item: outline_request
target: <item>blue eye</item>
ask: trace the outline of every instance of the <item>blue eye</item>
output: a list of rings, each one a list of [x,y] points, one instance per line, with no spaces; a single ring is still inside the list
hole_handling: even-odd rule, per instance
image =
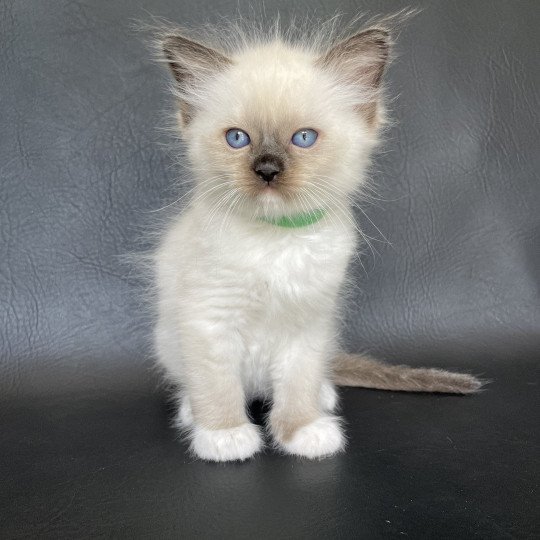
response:
[[[317,140],[318,134],[315,130],[307,128],[306,129],[302,129],[293,134],[292,139],[292,143],[297,146],[305,148],[312,146],[315,142]]]
[[[247,146],[250,142],[250,137],[245,131],[235,128],[229,129],[226,133],[226,138],[227,142],[231,147],[236,148],[241,148]]]

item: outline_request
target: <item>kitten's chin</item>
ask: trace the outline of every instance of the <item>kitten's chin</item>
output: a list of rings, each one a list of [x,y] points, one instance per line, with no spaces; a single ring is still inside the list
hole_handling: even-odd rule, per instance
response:
[[[256,208],[256,212],[259,216],[276,217],[283,215],[286,211],[286,204],[283,197],[278,190],[269,187],[263,189],[254,197],[254,201]]]
[[[267,188],[259,189],[257,193],[251,193],[247,200],[235,210],[241,214],[249,218],[280,218],[295,215],[304,212],[318,209],[320,206],[311,206],[306,199],[299,199],[291,193],[284,194],[280,190],[273,187]]]
[[[275,188],[269,187],[265,187],[267,188],[262,189],[256,197],[260,204],[267,205],[283,205],[283,198],[281,194]]]
[[[256,212],[257,217],[270,218],[279,218],[296,214],[305,209],[306,207],[305,203],[301,204],[293,197],[284,196],[279,190],[272,188],[263,189],[255,198]]]
[[[280,218],[285,216],[289,216],[311,209],[307,207],[306,202],[297,201],[295,197],[291,198],[285,196],[277,190],[272,188],[268,188],[257,194],[253,200],[255,204],[255,216],[265,218]]]

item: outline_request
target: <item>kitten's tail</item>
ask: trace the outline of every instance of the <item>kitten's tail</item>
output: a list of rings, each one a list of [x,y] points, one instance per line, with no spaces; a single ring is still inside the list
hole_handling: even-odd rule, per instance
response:
[[[374,359],[368,356],[352,354],[340,353],[334,361],[334,381],[337,385],[362,387],[386,390],[416,392],[435,392],[459,394],[469,394],[478,392],[487,381],[483,381],[469,374],[456,373],[433,368],[414,368],[404,365],[391,365]]]

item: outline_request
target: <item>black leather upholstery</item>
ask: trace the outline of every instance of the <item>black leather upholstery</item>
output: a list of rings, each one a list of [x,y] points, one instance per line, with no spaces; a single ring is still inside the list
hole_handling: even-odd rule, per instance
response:
[[[171,200],[171,187],[178,173],[163,146],[170,138],[158,130],[169,102],[166,70],[152,63],[139,35],[130,30],[131,18],[149,20],[148,12],[191,26],[236,12],[237,0],[47,2],[4,0],[0,3],[0,532],[1,538],[208,538],[539,538],[539,420],[538,358],[540,354],[540,196],[539,3],[534,1],[432,2],[402,30],[397,49],[399,57],[387,74],[395,122],[373,167],[381,199],[357,217],[378,251],[353,267],[358,287],[347,305],[344,336],[349,349],[367,349],[388,360],[455,368],[481,373],[494,381],[483,394],[473,397],[411,395],[351,389],[342,392],[349,437],[348,453],[320,462],[305,462],[267,452],[248,464],[215,465],[192,461],[168,424],[170,408],[153,367],[148,345],[150,322],[140,302],[142,283],[130,275],[119,255],[142,249],[140,239],[152,211]],[[266,5],[266,15],[313,12],[317,14],[394,11],[407,4],[399,2],[320,1],[314,4],[281,0]],[[240,11],[247,11],[248,0],[239,0]]]

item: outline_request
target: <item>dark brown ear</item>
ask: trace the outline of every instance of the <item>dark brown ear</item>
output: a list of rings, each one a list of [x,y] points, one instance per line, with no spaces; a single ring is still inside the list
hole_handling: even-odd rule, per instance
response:
[[[233,62],[222,53],[179,35],[169,35],[162,39],[162,50],[180,90],[180,94],[187,95],[215,73],[223,70]],[[183,120],[187,124],[191,120],[193,113],[191,105],[186,101],[180,103]]]
[[[354,35],[339,43],[326,52],[318,61],[320,65],[331,68],[342,74],[350,83],[360,83],[375,88],[379,86],[390,52],[390,37],[388,31],[377,28],[373,28]]]
[[[372,28],[354,35],[335,45],[318,59],[317,64],[325,68],[330,69],[340,78],[347,83],[360,86],[368,97],[372,91],[373,101],[360,107],[368,116],[369,121],[373,121],[376,114],[377,89],[379,89],[384,70],[389,58],[391,42],[389,31],[379,28]]]
[[[220,52],[184,37],[180,35],[171,35],[164,38],[162,42],[162,47],[164,55],[177,82],[182,85],[189,84],[195,79],[207,76],[226,67],[231,64],[231,60]]]

